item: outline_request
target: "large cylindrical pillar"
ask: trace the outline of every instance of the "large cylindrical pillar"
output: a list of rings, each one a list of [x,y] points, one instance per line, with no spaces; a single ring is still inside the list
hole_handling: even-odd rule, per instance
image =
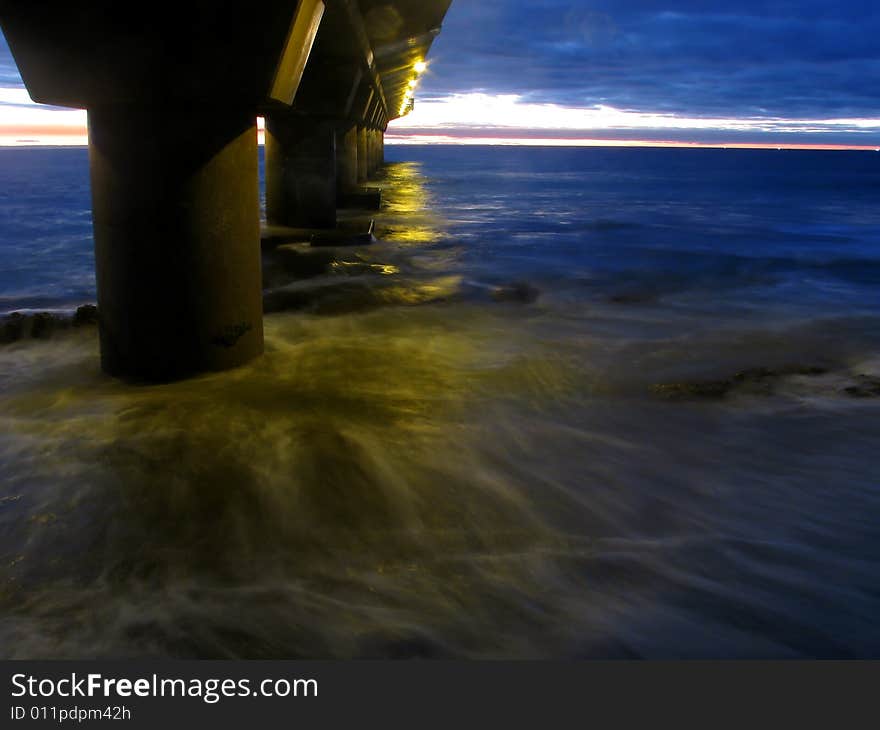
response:
[[[369,173],[368,164],[368,149],[367,138],[368,130],[364,127],[358,125],[357,132],[357,144],[358,166],[358,182],[365,182],[368,178]]]
[[[232,368],[259,355],[263,350],[257,139],[254,113],[246,110],[110,106],[89,109],[89,144],[102,368],[110,374],[164,381],[204,371]]]
[[[352,124],[337,127],[336,134],[336,167],[337,201],[343,201],[350,194],[356,190],[358,182],[358,130],[356,125]]]
[[[336,224],[336,149],[335,128],[327,121],[289,115],[266,115],[266,209],[268,223],[285,226],[313,228],[333,228]]]

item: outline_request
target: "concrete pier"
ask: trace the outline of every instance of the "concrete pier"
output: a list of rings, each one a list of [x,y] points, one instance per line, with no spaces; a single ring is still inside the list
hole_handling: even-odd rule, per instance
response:
[[[259,228],[259,200],[255,119],[249,110],[208,109],[162,110],[151,108],[112,106],[89,109],[90,160],[102,367],[110,374],[162,380],[239,365],[262,353],[263,345]]]
[[[266,117],[266,193],[268,222],[292,228],[334,228],[337,205],[350,200],[359,207],[376,206],[380,193],[359,188],[384,162],[382,135],[390,120],[410,112],[426,56],[452,0],[265,0],[258,8],[243,0],[212,4],[196,0],[178,0],[174,7],[153,6],[134,23],[119,3],[69,0],[1,0],[0,24],[33,101],[88,110],[90,156],[102,368],[111,374],[161,381],[240,365],[263,352],[256,116]]]

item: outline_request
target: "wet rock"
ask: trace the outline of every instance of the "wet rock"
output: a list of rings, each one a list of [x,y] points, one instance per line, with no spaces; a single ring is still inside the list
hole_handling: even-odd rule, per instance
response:
[[[289,311],[296,311],[305,309],[311,305],[315,299],[309,290],[293,289],[279,289],[270,291],[265,293],[263,299],[263,305],[264,313],[268,314]]]
[[[65,327],[67,323],[57,316],[46,312],[41,312],[33,315],[31,323],[31,337],[38,339],[48,339],[57,330]]]
[[[97,308],[93,305],[85,305],[78,308],[73,315],[64,315],[47,312],[39,312],[31,314],[19,312],[13,312],[0,320],[0,344],[8,344],[29,338],[40,339],[48,339],[58,332],[68,330],[71,326],[78,327],[97,323]]]
[[[498,302],[531,303],[538,299],[541,291],[526,282],[520,281],[497,287],[492,292],[492,298]]]
[[[24,315],[18,312],[14,312],[3,319],[2,328],[0,328],[0,342],[6,344],[14,342],[26,336],[26,327],[27,321]]]
[[[73,317],[73,327],[96,325],[98,322],[98,311],[95,305],[88,304],[78,307],[76,310]]]
[[[47,312],[40,312],[32,314],[25,314],[16,311],[3,319],[1,342],[6,344],[27,338],[48,339],[56,330],[67,329],[70,325],[70,321],[60,316]]]
[[[344,314],[368,310],[384,304],[377,289],[364,282],[345,280],[322,286],[283,288],[266,292],[263,299],[265,313],[273,313],[287,311],[310,311],[316,314],[329,315]]]
[[[277,286],[295,279],[303,279],[312,278],[323,275],[329,272],[335,260],[333,252],[325,250],[316,250],[302,251],[293,246],[281,246],[264,255],[263,273],[264,277],[264,286]]]
[[[756,394],[770,395],[773,391],[774,382],[780,378],[791,376],[818,376],[827,374],[828,368],[795,364],[774,368],[754,368],[741,371],[728,378],[720,380],[682,382],[653,385],[652,391],[656,394],[669,399],[720,399],[725,397],[732,391],[736,390]]]
[[[857,381],[855,385],[844,388],[843,392],[852,397],[857,398],[873,398],[880,397],[880,377],[862,374],[858,376]]]
[[[797,375],[806,376],[817,376],[826,374],[829,372],[827,368],[812,366],[794,365],[787,365],[776,369],[766,368],[760,368],[750,369],[738,372],[733,376],[733,380],[737,382],[752,382],[781,377]]]
[[[733,382],[729,380],[705,381],[658,384],[651,387],[654,393],[668,399],[685,399],[689,398],[708,399],[719,399],[725,397],[733,386]]]

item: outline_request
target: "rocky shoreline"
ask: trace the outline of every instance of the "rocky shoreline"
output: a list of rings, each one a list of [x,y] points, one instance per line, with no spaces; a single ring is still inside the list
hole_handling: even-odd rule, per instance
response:
[[[725,378],[678,381],[653,384],[650,388],[652,395],[671,402],[695,402],[720,401],[735,395],[772,396],[784,380],[792,377],[813,378],[829,375],[842,375],[842,371],[819,365],[791,364],[773,368],[760,367],[741,370]],[[87,303],[68,313],[48,312],[13,312],[0,318],[0,346],[30,339],[45,340],[61,332],[96,326],[98,322],[98,311],[95,305]],[[266,312],[305,308],[321,298],[313,292],[281,289],[266,294]],[[855,399],[880,398],[880,376],[866,373],[846,374],[849,382],[836,390],[839,394]],[[533,301],[538,291],[519,283],[499,288],[500,295],[493,291],[493,299],[497,301]],[[344,288],[351,299],[351,288],[360,286],[366,292],[372,291],[361,283],[355,282]],[[329,287],[337,295],[337,287]],[[363,306],[364,302],[357,300],[356,304]]]
[[[0,344],[10,344],[21,340],[32,339],[47,339],[58,332],[75,328],[95,326],[98,321],[97,307],[92,304],[79,306],[75,311],[69,313],[39,312],[28,313],[18,312],[13,312],[0,319]]]
[[[651,389],[655,395],[670,401],[703,401],[722,400],[734,394],[773,396],[778,385],[783,379],[795,376],[808,377],[816,377],[828,375],[837,372],[825,367],[795,364],[774,368],[756,368],[740,371],[727,378],[712,380],[683,381],[655,384]],[[839,389],[839,393],[855,398],[865,398],[880,397],[880,377],[867,374],[860,374],[855,376],[852,384]]]

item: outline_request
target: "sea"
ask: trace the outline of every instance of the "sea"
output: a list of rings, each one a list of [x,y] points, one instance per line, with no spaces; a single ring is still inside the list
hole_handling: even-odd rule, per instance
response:
[[[101,374],[95,327],[70,327],[0,345],[0,655],[7,658],[464,658],[477,659],[880,658],[880,153],[850,151],[428,146],[390,146],[375,185],[384,189],[381,211],[347,213],[375,218],[375,241],[368,245],[264,253],[266,355],[243,368],[163,385],[128,384]],[[83,149],[0,149],[0,313],[66,313],[95,300],[87,152]]]

